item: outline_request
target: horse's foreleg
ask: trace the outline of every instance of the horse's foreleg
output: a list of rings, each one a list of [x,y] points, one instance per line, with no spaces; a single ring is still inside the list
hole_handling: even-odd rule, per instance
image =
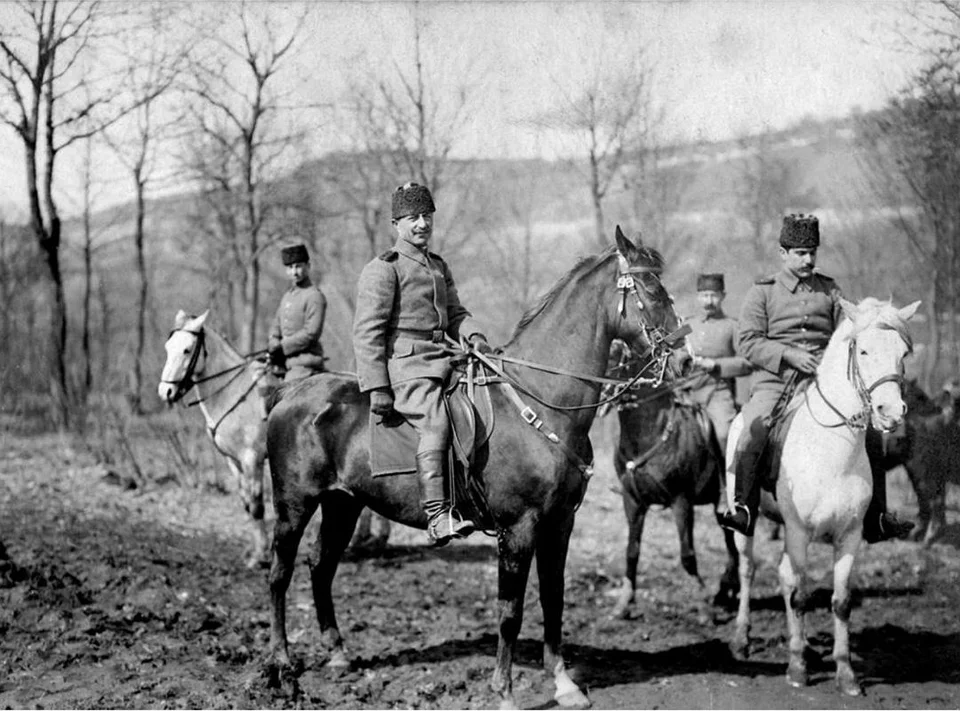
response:
[[[728,556],[726,565],[720,581],[718,590],[712,604],[729,609],[735,604],[740,587],[738,575],[739,556],[734,536],[734,532],[728,529],[723,529],[724,541]]]
[[[290,663],[286,630],[286,596],[293,573],[299,544],[306,526],[317,506],[317,501],[298,502],[294,505],[289,505],[284,501],[275,501],[277,516],[274,531],[272,566],[269,575],[269,581],[272,609],[270,658],[281,667],[288,667]]]
[[[788,633],[789,662],[786,674],[788,683],[798,687],[808,685],[808,674],[804,656],[806,645],[804,625],[808,594],[806,576],[806,561],[808,541],[804,532],[800,531],[794,533],[788,525],[785,532],[785,548],[778,569],[782,594],[784,599]]]
[[[851,610],[851,601],[850,580],[857,551],[861,542],[862,530],[859,526],[835,547],[834,560],[834,591],[832,601],[834,624],[834,643],[833,654],[836,665],[836,682],[840,691],[846,695],[857,696],[862,694],[862,689],[851,666],[849,643],[849,622]]]
[[[685,572],[696,582],[696,590],[693,595],[695,601],[697,618],[700,624],[707,624],[711,618],[705,584],[699,573],[694,543],[694,511],[692,499],[685,495],[675,497],[671,505],[679,538],[681,564]]]
[[[517,708],[512,689],[512,663],[517,640],[522,623],[524,595],[534,550],[533,522],[526,517],[510,528],[498,530],[498,611],[499,637],[496,664],[491,683],[494,691],[499,694],[501,708]]]
[[[629,609],[635,599],[636,582],[645,518],[648,508],[645,502],[636,501],[625,489],[623,496],[623,504],[628,526],[625,556],[625,571],[615,607],[611,613],[611,617],[617,619],[627,619]]]
[[[755,564],[753,550],[753,537],[747,537],[737,533],[734,537],[739,559],[739,577],[740,595],[733,639],[730,646],[732,655],[737,659],[747,659],[749,655],[750,611],[750,599],[752,583],[755,571]]]
[[[332,584],[341,558],[349,543],[358,518],[363,507],[354,497],[335,491],[327,494],[321,502],[321,523],[315,547],[309,562],[314,603],[322,638],[330,651],[328,666],[347,667],[349,662],[341,634],[337,625],[332,595]]]
[[[555,699],[562,708],[588,708],[591,704],[585,695],[570,677],[566,669],[561,650],[562,634],[562,620],[564,604],[564,572],[569,540],[575,522],[572,510],[567,520],[559,526],[541,524],[536,543],[536,553],[541,605],[544,619],[544,636],[543,661],[545,669],[553,675],[556,687]]]

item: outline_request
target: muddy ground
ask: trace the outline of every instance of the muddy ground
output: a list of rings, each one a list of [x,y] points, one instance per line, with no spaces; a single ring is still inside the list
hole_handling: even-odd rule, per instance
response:
[[[247,533],[238,498],[230,494],[163,483],[129,490],[62,438],[4,434],[0,455],[0,535],[12,562],[0,563],[0,708],[281,708],[293,703],[267,684],[261,671],[269,626],[266,573],[242,566]],[[957,492],[951,492],[947,537],[927,551],[909,542],[866,546],[858,567],[858,603],[852,616],[852,650],[867,696],[851,700],[835,693],[830,668],[829,550],[818,546],[813,553],[818,589],[808,627],[815,656],[811,686],[796,690],[785,684],[785,625],[776,583],[777,544],[762,534],[754,622],[755,654],[747,664],[731,661],[724,644],[733,631],[731,614],[717,610],[709,620],[698,619],[698,602],[703,596],[678,567],[676,533],[668,510],[648,516],[639,599],[630,620],[608,619],[622,566],[624,523],[609,464],[609,434],[598,439],[598,470],[578,517],[568,566],[565,623],[566,654],[577,678],[597,708],[957,708],[960,704],[960,521]],[[288,623],[294,656],[303,664],[301,707],[366,708],[490,708],[498,702],[488,688],[496,646],[496,554],[491,540],[480,535],[440,550],[427,548],[422,532],[395,527],[389,549],[381,557],[353,557],[343,564],[334,586],[340,620],[354,664],[348,671],[327,670],[312,609],[306,567],[298,567],[290,592]],[[529,588],[515,677],[518,701],[527,708],[550,708],[553,693],[539,669],[540,613],[533,579]],[[722,539],[707,508],[698,510],[697,537],[700,567],[712,593],[723,563]],[[915,516],[916,504],[902,475],[891,478],[891,502]]]

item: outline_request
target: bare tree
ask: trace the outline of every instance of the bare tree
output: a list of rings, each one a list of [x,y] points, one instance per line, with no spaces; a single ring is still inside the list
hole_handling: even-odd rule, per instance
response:
[[[54,189],[57,173],[57,159],[62,151],[77,141],[101,131],[124,112],[120,97],[106,85],[110,75],[85,62],[103,38],[99,26],[107,12],[98,0],[67,2],[63,0],[19,0],[0,29],[0,121],[14,130],[24,148],[30,224],[45,260],[53,292],[50,337],[54,366],[51,376],[51,386],[61,423],[68,421],[68,389],[66,367],[67,312],[60,255],[62,224]]]
[[[956,151],[960,142],[960,40],[954,46],[943,48],[881,112],[864,117],[860,124],[865,167],[880,203],[895,212],[894,221],[923,272],[929,275],[929,293],[926,301],[931,324],[930,339],[924,378],[927,385],[938,364],[941,348],[940,324],[945,324],[948,352],[952,354],[950,373],[960,371],[960,334],[957,329],[957,313],[960,308],[960,191],[960,154]]]
[[[238,273],[240,286],[234,295],[239,303],[240,348],[252,352],[257,339],[262,253],[271,243],[268,220],[278,207],[277,198],[269,193],[295,151],[302,131],[282,125],[296,107],[277,86],[284,71],[295,68],[289,61],[304,26],[303,17],[286,19],[286,30],[279,27],[281,20],[267,8],[243,4],[216,7],[217,17],[199,18],[197,26],[212,28],[191,56],[187,88],[193,99],[186,108],[194,131],[185,148],[187,168],[200,185],[205,208],[213,217],[204,221],[204,228],[223,245],[233,264],[220,264],[229,291],[233,289],[232,273]]]
[[[139,290],[137,302],[136,337],[131,368],[131,381],[127,394],[133,412],[142,413],[143,375],[142,366],[146,337],[146,322],[149,286],[145,249],[146,232],[145,227],[148,185],[156,179],[159,168],[158,146],[172,138],[177,116],[168,100],[185,62],[187,38],[174,39],[175,30],[170,21],[177,17],[165,3],[144,4],[142,22],[125,35],[121,55],[125,64],[123,86],[130,96],[135,109],[103,135],[132,180],[135,200],[135,211],[133,235],[136,270],[139,280]],[[182,33],[182,22],[177,28]]]
[[[605,202],[612,191],[622,185],[622,171],[652,146],[653,132],[659,117],[652,105],[653,67],[639,51],[632,61],[623,62],[616,70],[607,69],[599,59],[590,79],[571,95],[558,86],[561,104],[534,122],[543,128],[558,131],[575,139],[577,145],[574,154],[578,157],[571,163],[583,176],[589,192],[594,221],[595,246],[601,250],[611,242],[605,226]]]

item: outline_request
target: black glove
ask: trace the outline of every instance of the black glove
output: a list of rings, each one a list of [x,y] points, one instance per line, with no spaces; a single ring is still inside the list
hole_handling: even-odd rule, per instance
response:
[[[480,333],[475,333],[468,338],[470,343],[476,351],[482,354],[491,354],[494,350],[489,344],[485,336]]]
[[[271,364],[279,368],[285,368],[286,358],[283,351],[282,346],[278,344],[269,348],[269,359]]]
[[[393,409],[394,397],[389,387],[383,387],[372,390],[370,394],[370,406],[371,412],[382,417],[388,415]]]

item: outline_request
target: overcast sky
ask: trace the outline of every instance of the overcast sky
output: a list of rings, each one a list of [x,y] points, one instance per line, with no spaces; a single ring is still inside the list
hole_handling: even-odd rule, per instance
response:
[[[641,49],[654,68],[656,98],[667,110],[669,138],[680,140],[713,140],[785,126],[805,117],[845,116],[853,107],[878,108],[904,81],[918,60],[896,49],[891,27],[902,12],[903,2],[879,0],[715,0],[711,2],[426,2],[417,11],[411,3],[333,2],[320,4],[308,22],[297,61],[298,92],[312,100],[334,102],[358,70],[370,65],[386,75],[411,62],[414,12],[424,21],[424,59],[440,91],[468,77],[482,86],[484,100],[472,106],[471,120],[457,151],[460,155],[555,156],[557,143],[530,125],[530,120],[555,106],[559,91],[573,92],[597,66],[616,67]],[[0,175],[0,204],[24,204],[22,153],[10,130],[0,126],[0,155],[6,156]],[[337,148],[337,133],[319,121],[314,149]],[[273,2],[271,11],[292,17],[290,8]],[[76,174],[72,156],[65,154],[62,168]]]

